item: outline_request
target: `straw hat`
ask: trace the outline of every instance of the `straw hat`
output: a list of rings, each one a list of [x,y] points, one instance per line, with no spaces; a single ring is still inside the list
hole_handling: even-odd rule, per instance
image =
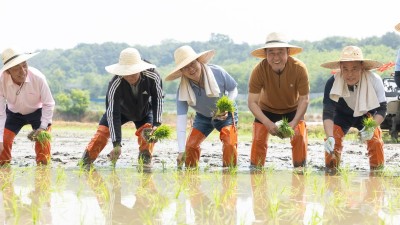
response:
[[[400,23],[398,23],[395,27],[395,28],[399,33],[400,31]]]
[[[190,46],[184,45],[186,46],[182,46],[175,50],[174,55],[176,66],[173,70],[165,79],[167,81],[171,81],[176,79],[182,76],[182,74],[180,70],[181,69],[193,61],[197,59],[200,62],[204,64],[208,63],[215,54],[215,50],[210,50],[199,53],[196,53]]]
[[[251,54],[252,55],[258,58],[265,58],[267,57],[265,51],[265,49],[270,48],[290,48],[289,55],[294,55],[299,53],[302,52],[302,48],[300,47],[288,44],[284,35],[280,33],[273,32],[268,35],[264,46],[260,48],[258,48],[252,51]]]
[[[0,71],[0,74],[3,74],[2,73],[10,68],[19,64],[26,61],[39,53],[40,52],[34,53],[22,53],[20,54],[16,53],[16,51],[10,48],[3,50],[1,57],[2,57],[3,66]]]
[[[343,48],[343,49],[339,60],[335,61],[333,61],[321,64],[321,68],[322,67],[330,69],[339,69],[340,67],[340,62],[359,61],[363,62],[364,69],[369,70],[377,68],[382,66],[383,64],[380,62],[373,60],[368,59],[364,59],[363,54],[360,48],[356,46],[347,46]]]
[[[137,49],[133,48],[127,48],[123,50],[122,50],[119,57],[119,62],[105,67],[105,70],[110,73],[113,74],[121,76],[132,75],[151,68],[156,68],[156,66],[152,64],[146,62],[142,60],[139,53]]]

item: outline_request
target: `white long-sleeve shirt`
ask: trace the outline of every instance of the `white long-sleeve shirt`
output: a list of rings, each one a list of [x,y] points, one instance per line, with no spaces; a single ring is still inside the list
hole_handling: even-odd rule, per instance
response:
[[[55,103],[45,77],[40,71],[32,67],[28,67],[28,71],[25,83],[21,86],[14,83],[11,77],[8,73],[4,72],[0,75],[0,136],[2,141],[6,117],[6,104],[10,111],[24,115],[29,114],[42,107],[41,128],[46,128],[52,121],[53,114]]]

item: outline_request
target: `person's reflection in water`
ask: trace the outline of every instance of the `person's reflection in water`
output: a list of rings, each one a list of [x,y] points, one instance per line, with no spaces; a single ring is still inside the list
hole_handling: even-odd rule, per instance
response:
[[[268,215],[269,205],[267,197],[268,195],[268,187],[267,176],[265,172],[261,171],[253,170],[250,175],[251,177],[252,198],[253,200],[253,211],[255,219],[252,224],[266,224],[269,220],[270,216]]]
[[[52,224],[52,220],[50,200],[51,200],[51,168],[44,166],[39,166],[35,168],[34,175],[34,188],[28,195],[31,201],[31,203],[22,202],[21,195],[16,194],[14,188],[14,183],[16,174],[9,165],[4,167],[0,167],[0,184],[3,200],[4,212],[5,216],[0,216],[0,224]]]
[[[208,184],[202,187],[202,184],[205,180],[210,181],[206,177],[202,177],[197,171],[187,170],[184,175],[184,182],[187,182],[189,189],[189,196],[190,204],[193,210],[194,216],[195,224],[237,224],[237,212],[236,208],[237,198],[237,174],[227,171],[223,171],[222,174],[212,174],[209,176],[217,176],[216,179],[221,180],[221,188],[219,183]],[[207,190],[207,194],[203,192]]]
[[[93,167],[86,171],[88,185],[94,193],[96,197],[99,206],[104,216],[106,221],[108,221],[108,222],[112,220],[111,213],[111,207],[113,203],[114,197],[113,193],[109,191],[108,187],[106,182],[98,171]],[[118,180],[116,180],[115,183],[118,183]],[[119,184],[115,184],[116,187]]]
[[[303,175],[294,173],[293,172],[291,176],[292,178],[291,189],[290,200],[291,204],[289,204],[289,208],[285,211],[289,212],[285,214],[288,215],[284,218],[292,223],[299,221],[303,221],[307,220],[307,215],[305,214],[306,212],[307,207],[310,208],[309,206],[315,206],[315,203],[311,202],[305,198],[307,195],[305,193],[306,179]],[[308,224],[310,223],[305,223]]]
[[[346,221],[350,224],[381,224],[378,217],[378,212],[382,206],[384,194],[384,184],[383,177],[375,177],[371,173],[369,177],[354,176],[350,178],[352,180],[346,181],[346,175],[336,176],[325,176],[325,182],[327,185],[326,203],[325,208],[326,212],[323,219],[330,224],[338,224]]]
[[[90,186],[95,193],[100,207],[106,219],[106,224],[130,224],[159,223],[163,220],[160,218],[160,214],[168,204],[168,199],[160,194],[156,187],[156,185],[153,180],[153,174],[149,173],[139,173],[139,182],[135,195],[136,199],[132,207],[128,207],[122,203],[123,197],[121,189],[121,181],[116,171],[113,171],[110,177],[111,186],[112,186],[111,190],[107,189],[107,183],[102,177],[100,173],[93,169],[88,172],[88,181]]]
[[[306,205],[305,194],[305,181],[304,176],[294,173],[282,173],[276,174],[258,170],[254,170],[250,172],[251,182],[254,220],[253,220],[252,224],[297,224],[298,222],[303,220]],[[291,183],[285,181],[291,178]]]

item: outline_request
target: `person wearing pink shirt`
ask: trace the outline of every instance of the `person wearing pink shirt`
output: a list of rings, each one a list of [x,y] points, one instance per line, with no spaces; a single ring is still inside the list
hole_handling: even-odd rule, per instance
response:
[[[28,66],[27,60],[39,53],[25,53],[19,54],[10,47],[2,52],[2,58],[3,66],[0,71],[0,138],[2,138],[0,144],[0,165],[10,164],[11,160],[11,152],[14,139],[24,125],[30,124],[32,128],[35,132],[32,136],[37,136],[40,132],[45,130],[50,131],[55,103],[45,77],[38,69]],[[51,153],[50,155],[51,147],[49,143],[41,144],[37,140],[35,144],[36,162],[39,166],[41,164],[46,165],[50,162]]]

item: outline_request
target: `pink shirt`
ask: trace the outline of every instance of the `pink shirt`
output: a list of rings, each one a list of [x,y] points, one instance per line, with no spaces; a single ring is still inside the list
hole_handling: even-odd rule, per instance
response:
[[[3,72],[0,77],[0,137],[3,138],[5,122],[6,120],[6,103],[9,110],[15,113],[19,113],[23,115],[29,114],[42,107],[41,128],[47,128],[48,124],[52,122],[52,120],[55,103],[45,77],[40,71],[32,67],[28,67],[28,73],[25,81],[18,95],[17,94],[20,88],[20,85],[15,84],[12,80],[11,76],[7,73]]]

